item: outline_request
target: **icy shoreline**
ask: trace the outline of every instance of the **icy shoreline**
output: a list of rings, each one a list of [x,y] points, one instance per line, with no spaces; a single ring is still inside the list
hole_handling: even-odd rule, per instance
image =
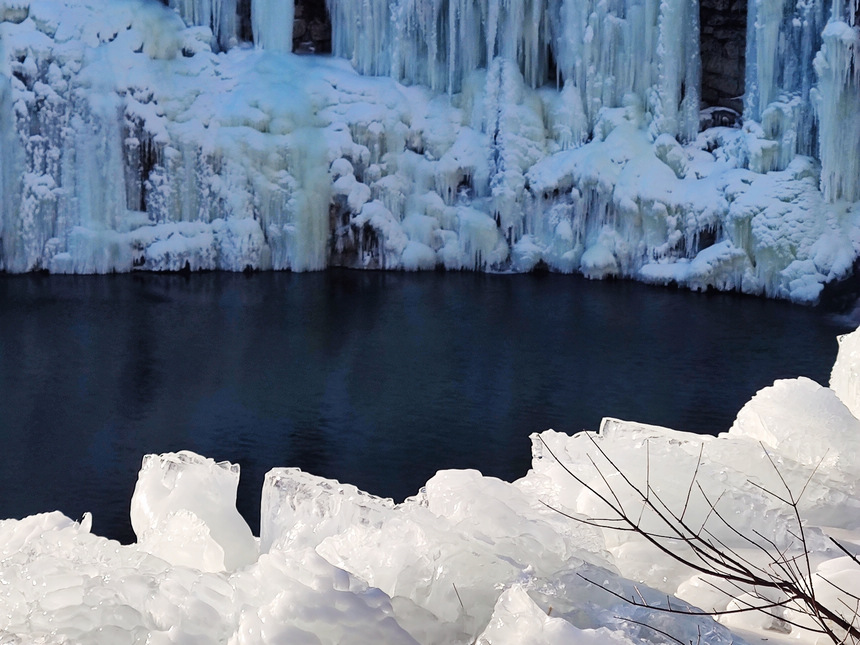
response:
[[[394,78],[436,86],[403,85],[393,78],[362,76],[344,59],[235,47],[220,52],[209,26],[189,26],[159,3],[136,0],[17,0],[3,4],[0,61],[0,268],[8,272],[100,273],[133,271],[284,269],[303,271],[332,266],[405,270],[449,269],[526,272],[538,267],[595,278],[621,276],[651,283],[737,291],[815,303],[824,284],[847,277],[860,251],[860,205],[855,194],[860,132],[831,130],[826,119],[851,123],[850,98],[858,80],[841,76],[840,65],[849,65],[858,30],[832,18],[815,64],[822,82],[816,93],[786,99],[815,80],[810,51],[802,61],[803,82],[754,68],[748,82],[771,85],[739,127],[713,127],[699,134],[678,88],[695,83],[695,70],[665,76],[676,49],[617,50],[617,69],[594,68],[594,76],[574,74],[562,85],[543,86],[537,69],[520,67],[500,43],[525,38],[536,51],[551,45],[573,71],[596,52],[565,49],[553,34],[518,35],[515,16],[499,15],[496,58],[481,44],[470,67],[449,67],[437,80],[423,78],[421,70],[395,66]],[[334,11],[335,39],[360,69],[371,64],[359,38],[344,31],[355,27],[344,7],[345,26]],[[407,33],[389,33],[379,24],[389,55],[406,64]],[[821,105],[821,162],[811,156],[818,146],[807,141],[814,97]],[[658,32],[683,19],[685,3],[677,0],[660,9]],[[477,37],[465,32],[437,56],[465,56]],[[562,12],[570,30],[584,28],[563,4],[550,3],[540,11]],[[424,43],[430,32],[409,35]]]
[[[719,619],[662,612],[622,601],[604,590],[662,605],[671,593],[673,606],[718,610],[747,603],[736,588],[702,577],[631,534],[578,523],[561,513],[583,518],[605,517],[606,510],[582,482],[599,491],[608,482],[632,512],[637,513],[642,500],[625,489],[607,466],[606,456],[640,487],[646,481],[674,513],[683,507],[691,524],[707,520],[709,498],[732,524],[712,533],[726,547],[754,562],[764,557],[746,538],[769,541],[788,554],[798,553],[797,525],[790,507],[764,490],[776,490],[782,478],[795,495],[805,487],[798,509],[803,521],[809,561],[826,601],[835,606],[858,591],[859,567],[830,541],[830,535],[851,552],[860,552],[860,472],[856,458],[860,441],[860,330],[842,337],[828,390],[805,378],[779,381],[755,395],[740,411],[730,431],[715,438],[606,418],[599,433],[569,436],[549,431],[533,436],[533,467],[525,477],[511,484],[473,471],[439,471],[417,495],[400,504],[291,468],[275,468],[267,475],[262,492],[260,536],[256,538],[234,507],[240,467],[186,452],[145,456],[131,503],[131,518],[139,542],[127,546],[90,534],[90,516],[77,523],[56,512],[0,522],[0,632],[9,643],[416,643],[642,643],[665,642],[661,632],[684,642],[745,643],[745,638],[802,643],[824,642],[796,623],[804,620],[792,603],[759,612],[732,614]],[[700,490],[688,488],[694,476]]]

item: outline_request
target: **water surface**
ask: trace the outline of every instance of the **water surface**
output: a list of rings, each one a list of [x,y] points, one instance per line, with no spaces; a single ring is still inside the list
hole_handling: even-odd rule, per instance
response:
[[[75,519],[92,510],[95,532],[126,541],[133,540],[127,508],[143,453],[189,449],[242,466],[238,505],[256,532],[263,475],[273,466],[294,466],[399,500],[413,493],[440,468],[472,468],[509,480],[525,475],[530,463],[529,434],[549,428],[570,433],[597,428],[602,416],[616,416],[705,434],[727,430],[741,404],[775,379],[805,375],[826,385],[837,348],[835,336],[850,329],[848,323],[816,309],[728,294],[697,294],[659,289],[628,282],[597,282],[557,275],[411,274],[331,270],[320,273],[76,276],[0,276],[0,518],[58,509]]]

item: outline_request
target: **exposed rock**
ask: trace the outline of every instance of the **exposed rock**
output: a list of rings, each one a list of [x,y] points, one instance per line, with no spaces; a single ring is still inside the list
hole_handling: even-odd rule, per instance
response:
[[[324,0],[297,0],[295,4],[295,19],[293,35],[293,50],[297,52],[312,53],[331,53],[331,24]]]
[[[744,81],[746,34],[746,0],[701,0],[700,6],[702,78],[702,100],[706,105],[726,107],[739,111],[743,108],[741,98],[744,92]]]

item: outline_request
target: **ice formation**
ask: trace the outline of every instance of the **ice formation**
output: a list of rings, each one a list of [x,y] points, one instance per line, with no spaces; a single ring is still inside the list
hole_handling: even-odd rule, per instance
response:
[[[191,26],[204,26],[211,34],[211,45],[226,49],[238,43],[237,24],[237,0],[167,0],[168,6],[176,10],[185,22]]]
[[[744,559],[769,566],[769,547],[809,565],[819,597],[831,608],[851,607],[859,590],[860,564],[849,555],[860,552],[860,421],[857,417],[860,367],[860,329],[842,338],[829,389],[803,378],[779,381],[757,393],[742,409],[728,432],[712,438],[615,419],[604,419],[600,431],[567,436],[550,430],[534,436],[532,470],[512,484],[470,470],[437,472],[416,495],[399,504],[293,468],[275,468],[266,476],[262,493],[260,537],[256,539],[234,507],[239,467],[186,452],[145,456],[131,502],[131,518],[139,541],[126,546],[92,534],[89,514],[77,523],[56,512],[0,522],[0,639],[10,643],[316,643],[451,644],[455,643],[630,644],[677,641],[728,645],[749,642],[818,643],[806,617],[791,603],[714,619],[694,612],[740,608],[763,597],[685,566],[636,535],[573,520],[608,517],[599,493],[609,491],[647,529],[659,532],[660,520],[624,482],[621,473],[656,497],[691,526],[708,525],[710,539]],[[785,499],[787,488],[797,497],[808,557],[800,551],[797,519]],[[640,604],[667,606],[667,598],[680,613],[666,613]],[[777,589],[764,597],[778,603],[783,599]],[[721,523],[706,500],[716,501]]]
[[[465,91],[477,69],[491,70],[499,59],[514,65],[527,86],[537,89],[551,80],[570,89],[564,98],[571,117],[593,126],[602,107],[617,107],[629,93],[650,106],[657,131],[693,138],[698,130],[698,37],[698,4],[689,0],[597,2],[470,0],[431,3],[412,0],[375,0],[358,4],[349,0],[328,0],[332,17],[334,54],[351,60],[360,73],[391,76],[409,84],[421,84],[450,93]],[[485,90],[489,98],[499,81],[491,75]],[[582,131],[574,141],[578,144],[589,131]],[[554,66],[556,78],[549,77]]]
[[[262,269],[316,270],[332,264],[360,268],[528,271],[540,266],[594,277],[620,276],[699,289],[718,288],[814,303],[825,283],[848,276],[860,249],[860,91],[856,2],[812,0],[789,7],[781,0],[750,1],[744,127],[699,129],[698,8],[693,0],[586,2],[543,0],[421,2],[410,0],[330,0],[335,57],[291,55],[292,1],[254,0],[248,6],[255,47],[242,42],[237,0],[232,0],[94,0],[1,0],[0,22],[0,269],[10,272],[96,273],[137,270]]]
[[[252,0],[251,7],[251,19],[254,36],[254,42],[259,46],[267,50],[288,53],[292,51],[294,10],[293,3],[279,0]]]

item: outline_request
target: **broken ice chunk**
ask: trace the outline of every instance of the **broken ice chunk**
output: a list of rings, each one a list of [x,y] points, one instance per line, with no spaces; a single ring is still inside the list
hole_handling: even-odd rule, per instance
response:
[[[838,336],[839,347],[837,357],[831,372],[830,387],[848,408],[854,416],[860,418],[860,328],[851,333]]]
[[[822,387],[810,379],[802,378],[776,381],[773,386],[761,390],[742,408],[729,432],[729,436],[742,436],[757,440],[785,454],[790,454],[795,461],[813,468],[821,462],[821,467],[835,476],[840,472],[847,482],[856,481],[857,470],[853,459],[860,448],[860,423],[832,390]]]
[[[253,562],[257,559],[257,545],[250,528],[237,511],[235,505],[240,466],[226,462],[217,462],[188,451],[175,453],[151,454],[144,456],[131,502],[131,524],[142,545],[147,545],[147,532],[170,534],[171,549],[164,548],[163,538],[152,543],[159,555],[171,561],[172,553],[181,559],[182,563],[206,570],[217,568],[230,571]],[[223,557],[219,557],[219,550],[223,551]]]
[[[352,525],[381,524],[383,518],[394,509],[394,502],[390,499],[377,497],[362,491],[355,486],[315,476],[295,468],[275,468],[268,472],[264,482],[261,504],[261,553],[268,553],[274,547],[291,549],[316,546],[327,537],[341,533]]]
[[[573,642],[597,642],[605,638],[608,643],[614,640],[609,632],[600,635],[604,638],[581,638],[584,636],[597,635],[592,629],[584,632],[562,618],[552,617],[542,610],[528,595],[522,585],[513,585],[501,594],[495,606],[492,618],[477,642],[533,643],[535,645],[560,645]],[[625,639],[617,638],[618,645],[631,642]]]

